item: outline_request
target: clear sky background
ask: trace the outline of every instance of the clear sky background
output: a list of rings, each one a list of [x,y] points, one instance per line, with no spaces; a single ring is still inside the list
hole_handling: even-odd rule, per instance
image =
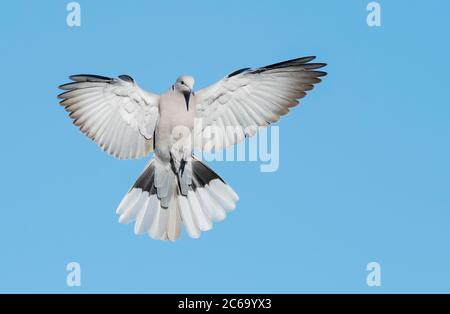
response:
[[[449,1],[379,1],[382,8],[382,27],[372,29],[366,25],[366,1],[91,1],[81,0],[81,28],[71,28],[66,25],[66,1],[10,1],[2,3],[0,12],[1,144],[0,292],[49,292],[72,293],[108,292],[185,293],[189,292],[330,293],[450,292],[450,124],[448,16],[450,9]],[[280,167],[276,173],[260,173],[258,162],[214,162],[210,164],[241,196],[237,210],[196,241],[186,236],[176,243],[161,242],[133,235],[133,227],[119,224],[114,210],[148,160],[119,161],[107,155],[73,126],[56,98],[58,85],[67,82],[67,75],[86,72],[110,76],[131,74],[143,88],[162,93],[181,73],[194,75],[198,89],[241,67],[262,65],[306,55],[317,55],[319,61],[328,63],[328,76],[304,101],[280,122]],[[81,288],[66,286],[67,262],[79,262],[82,270]],[[380,262],[382,287],[366,286],[366,264]]]

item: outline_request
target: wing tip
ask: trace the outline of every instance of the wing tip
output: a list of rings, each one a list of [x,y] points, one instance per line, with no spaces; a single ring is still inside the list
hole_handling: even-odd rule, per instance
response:
[[[312,61],[312,60],[316,59],[316,56],[307,56],[305,57],[301,57],[287,60],[265,66],[264,68],[269,69],[274,69],[278,68],[283,67],[294,65],[305,64]]]
[[[78,86],[75,84],[80,83],[88,82],[105,83],[109,83],[113,81],[115,79],[109,77],[97,75],[89,74],[76,74],[74,75],[70,75],[69,78],[73,82],[66,83],[58,86],[58,89],[69,91],[71,90],[73,85]],[[123,81],[135,84],[135,80],[132,77],[128,75],[123,74],[118,76]]]
[[[66,99],[65,94],[66,94],[70,91],[66,91],[64,92],[63,92],[57,95],[57,96],[58,99],[62,99],[64,101]]]
[[[232,77],[240,74],[246,71],[252,69],[248,67],[244,68],[242,68],[235,71],[227,75],[227,78],[231,78]]]
[[[70,74],[69,79],[76,82],[107,82],[113,80],[112,78],[104,76],[89,74],[74,74],[76,75],[71,75]]]
[[[135,83],[135,81],[131,76],[124,74],[118,76],[121,80],[131,83]]]
[[[72,86],[78,86],[75,84],[79,83],[88,82],[97,82],[106,83],[110,82],[114,79],[112,78],[98,75],[88,74],[74,74],[76,75],[71,75],[70,74],[69,79],[73,81],[71,82],[59,85],[58,89],[66,91],[66,92],[62,93],[57,96],[57,98],[62,99],[63,99],[63,95],[67,92],[72,90]]]

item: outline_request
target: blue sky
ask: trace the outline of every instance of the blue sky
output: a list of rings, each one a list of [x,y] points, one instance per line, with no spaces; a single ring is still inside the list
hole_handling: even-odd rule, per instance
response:
[[[381,1],[382,27],[372,29],[366,25],[366,0],[336,1],[81,1],[81,28],[71,28],[66,25],[66,1],[8,1],[0,9],[1,68],[1,153],[0,292],[44,292],[77,293],[104,292],[193,293],[197,292],[350,293],[450,292],[450,148],[450,101],[448,93],[449,70],[448,15],[450,4],[445,1]],[[201,88],[238,68],[263,65],[305,55],[317,55],[319,61],[328,63],[328,77],[289,114],[280,121],[280,167],[276,173],[260,173],[258,162],[214,162],[210,164],[241,195],[237,210],[196,241],[186,237],[173,244],[135,236],[131,227],[117,223],[116,207],[147,161],[120,161],[108,156],[81,134],[71,123],[56,99],[58,85],[67,81],[67,75],[84,72],[113,76],[126,73],[133,76],[143,88],[162,93],[180,74],[192,74]],[[66,286],[66,264],[74,260],[82,266],[81,287]],[[381,263],[381,287],[366,286],[367,263]]]

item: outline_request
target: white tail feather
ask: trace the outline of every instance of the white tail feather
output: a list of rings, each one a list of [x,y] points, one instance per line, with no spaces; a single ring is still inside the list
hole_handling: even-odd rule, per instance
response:
[[[189,203],[186,197],[182,196],[178,196],[177,198],[183,222],[186,228],[186,230],[190,237],[194,238],[198,238],[200,235],[200,231],[196,225],[193,218]]]
[[[193,217],[196,225],[201,231],[207,231],[211,229],[212,227],[212,223],[210,219],[205,214],[202,209],[202,207],[194,191],[190,190],[187,197],[191,208]]]
[[[160,240],[163,235],[166,229],[167,225],[167,209],[162,208],[159,200],[157,200],[157,202],[155,206],[155,214],[153,218],[149,232],[148,231],[149,236],[155,239]]]
[[[204,204],[204,206],[208,212],[210,217],[215,221],[221,221],[225,219],[226,217],[226,213],[225,211],[210,194],[206,189],[200,188],[202,189],[198,189],[198,192]]]
[[[145,234],[150,227],[150,224],[152,220],[152,216],[153,212],[151,205],[150,207],[151,200],[152,202],[151,198],[152,197],[148,198],[145,204],[143,209],[138,213],[136,220],[134,231],[136,235]]]
[[[178,207],[178,202],[174,201],[174,200],[176,193],[174,188],[172,199],[168,208],[167,211],[168,218],[166,230],[165,234],[163,235],[163,239],[165,239],[173,241],[177,240],[180,236],[182,225],[181,217],[180,215],[180,211]]]
[[[139,211],[141,211],[148,197],[148,192],[144,191],[144,192],[140,194],[136,201],[133,205],[128,207],[120,217],[119,220],[120,223],[127,224],[133,221],[136,217]]]

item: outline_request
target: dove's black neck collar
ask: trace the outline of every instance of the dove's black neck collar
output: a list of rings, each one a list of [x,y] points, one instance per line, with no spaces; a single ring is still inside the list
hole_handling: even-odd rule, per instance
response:
[[[195,94],[191,91],[182,90],[184,91],[179,91],[184,97],[186,105],[187,112],[188,110],[189,112],[189,103],[191,95]],[[175,91],[175,85],[172,85],[172,91]]]
[[[189,91],[183,91],[182,93],[185,99],[187,111],[189,111],[189,103],[191,95],[191,92]]]

